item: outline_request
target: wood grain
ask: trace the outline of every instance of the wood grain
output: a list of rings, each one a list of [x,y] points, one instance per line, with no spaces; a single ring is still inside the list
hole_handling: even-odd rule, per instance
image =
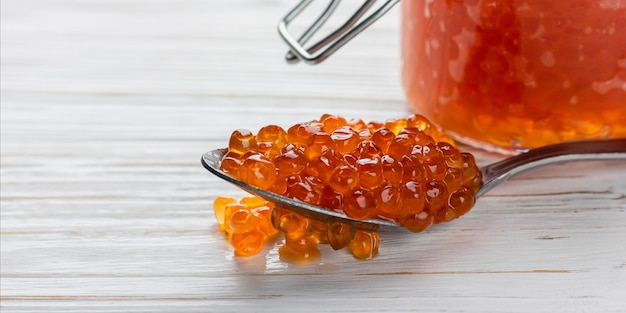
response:
[[[124,0],[7,0],[2,2],[1,53],[1,312],[124,312],[277,311],[544,312],[622,312],[626,307],[626,248],[626,161],[561,164],[522,174],[487,194],[465,218],[418,235],[391,229],[382,230],[380,255],[371,261],[356,261],[347,253],[322,247],[323,259],[317,264],[296,267],[279,261],[276,246],[269,246],[260,256],[244,259],[234,257],[212,217],[211,200],[219,194],[241,196],[241,192],[209,175],[199,164],[200,156],[207,150],[223,146],[233,128],[255,129],[267,123],[291,124],[329,112],[379,121],[408,114],[399,79],[398,12],[397,8],[321,66],[287,66],[282,59],[285,49],[276,32],[276,21],[294,5],[293,1],[265,0],[207,1]],[[503,157],[475,150],[481,165]]]

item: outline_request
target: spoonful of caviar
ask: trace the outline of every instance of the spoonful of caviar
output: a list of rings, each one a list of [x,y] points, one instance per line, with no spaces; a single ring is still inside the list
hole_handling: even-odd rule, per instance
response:
[[[375,232],[379,226],[401,226],[413,232],[422,232],[432,225],[451,221],[469,212],[478,198],[500,183],[517,174],[537,167],[568,161],[626,159],[626,139],[584,141],[556,144],[531,150],[479,169],[472,154],[460,151],[451,138],[421,115],[383,122],[355,120],[348,120],[340,116],[325,114],[320,119],[296,124],[286,130],[276,125],[266,125],[255,134],[248,130],[238,129],[231,134],[228,148],[209,151],[202,156],[202,164],[213,174],[267,201],[275,206],[271,221],[276,229],[284,228],[276,214],[276,207],[282,212],[292,212],[325,224],[339,223],[360,231]]]

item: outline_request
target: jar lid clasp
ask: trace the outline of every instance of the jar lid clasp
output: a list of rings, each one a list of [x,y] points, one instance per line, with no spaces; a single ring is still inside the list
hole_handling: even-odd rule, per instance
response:
[[[369,15],[365,17],[363,17],[372,7],[378,0],[366,0],[362,6],[350,17],[350,19],[330,34],[308,48],[303,46],[322,26],[333,13],[341,0],[332,0],[321,14],[305,32],[297,40],[288,32],[287,27],[313,0],[303,0],[295,7],[278,23],[278,30],[280,35],[290,48],[290,51],[286,54],[285,58],[288,63],[296,64],[300,61],[310,64],[317,64],[323,61],[356,36],[372,24],[392,8],[392,7],[401,0],[388,0]]]

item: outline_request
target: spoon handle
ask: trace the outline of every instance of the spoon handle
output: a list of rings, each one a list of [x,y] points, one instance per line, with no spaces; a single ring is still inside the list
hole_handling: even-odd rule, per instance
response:
[[[580,141],[556,144],[537,148],[486,166],[481,169],[483,180],[483,185],[476,194],[476,199],[488,191],[502,182],[520,173],[542,166],[571,161],[598,160],[626,160],[626,138],[621,139]]]

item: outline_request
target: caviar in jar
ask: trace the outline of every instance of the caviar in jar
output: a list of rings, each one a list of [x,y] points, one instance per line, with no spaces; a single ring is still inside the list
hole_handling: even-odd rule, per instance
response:
[[[458,137],[485,146],[511,148],[530,148],[568,140],[626,137],[626,6],[623,1],[580,0],[575,2],[566,0],[451,0],[441,1],[427,0],[423,1],[402,1],[402,33],[403,83],[409,100],[416,110]]]

